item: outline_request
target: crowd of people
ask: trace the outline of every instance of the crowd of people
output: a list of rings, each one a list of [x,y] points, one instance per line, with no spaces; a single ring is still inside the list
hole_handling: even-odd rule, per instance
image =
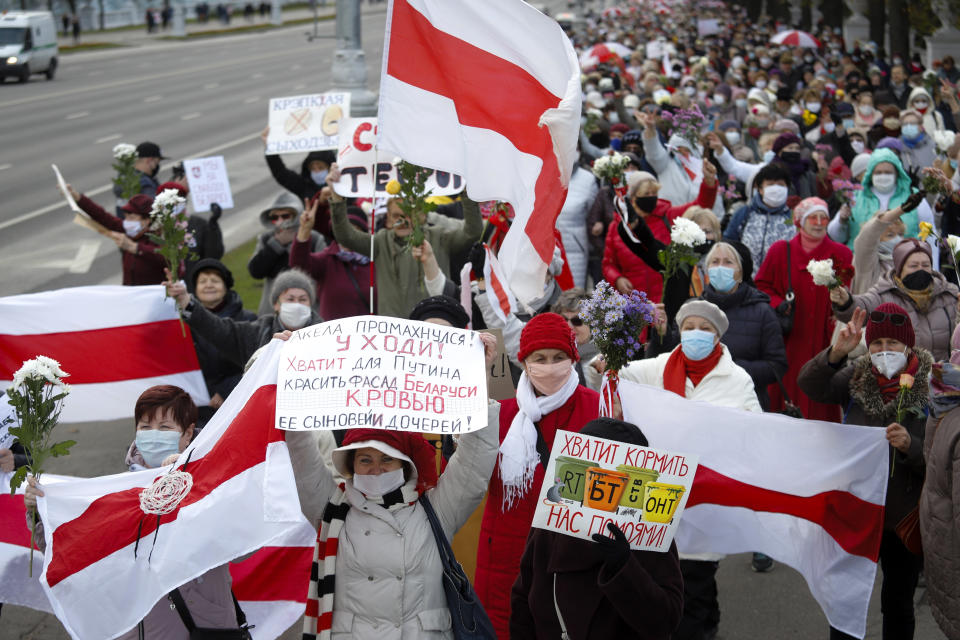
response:
[[[661,3],[588,14],[568,27],[583,66],[583,105],[578,160],[556,225],[554,254],[539,297],[505,318],[490,307],[484,277],[485,244],[495,254],[513,214],[507,204],[437,197],[424,223],[422,244],[410,246],[414,225],[396,197],[380,201],[343,199],[332,188],[341,176],[334,151],[311,152],[292,170],[281,156],[266,155],[267,168],[278,185],[275,200],[258,215],[263,228],[246,268],[262,285],[261,299],[244,303],[233,289],[235,276],[221,261],[224,250],[215,204],[210,216],[190,216],[196,256],[180,273],[170,273],[147,232],[152,199],[169,188],[187,194],[183,176],[159,183],[160,147],[147,141],[137,147],[141,192],[109,212],[70,188],[81,209],[113,233],[126,285],[164,284],[189,326],[212,403],[198,409],[172,387],[153,387],[137,403],[135,441],[118,449],[132,469],[156,467],[183,448],[228,397],[257,351],[275,337],[319,322],[370,313],[503,332],[517,398],[489,404],[489,426],[461,438],[439,477],[432,448],[417,436],[361,429],[335,434],[294,432],[287,435],[303,512],[325,541],[338,537],[339,546],[318,545],[310,594],[318,603],[307,619],[307,634],[378,638],[380,627],[399,621],[400,637],[451,637],[435,546],[422,500],[427,496],[450,537],[486,496],[477,554],[476,591],[500,638],[715,638],[721,620],[715,575],[722,555],[689,554],[674,545],[666,554],[632,551],[618,528],[593,543],[530,529],[556,431],[576,431],[635,444],[647,443],[637,426],[597,416],[604,364],[578,309],[603,280],[623,294],[640,289],[657,307],[656,331],[646,332],[644,355],[621,371],[621,377],[719,406],[884,429],[892,460],[880,553],[883,640],[914,638],[914,591],[923,572],[934,618],[950,639],[960,638],[960,366],[956,245],[943,239],[960,232],[960,108],[955,61],[947,56],[928,69],[906,51],[887,52],[875,42],[845,42],[838,31],[818,24],[814,47],[771,44],[771,37],[787,26],[766,18],[748,20],[744,8],[714,2],[707,6]],[[182,588],[192,614],[213,626],[234,627],[227,571],[216,569]],[[706,238],[690,271],[664,278],[663,253],[678,217],[696,222]],[[625,198],[590,170],[597,159],[614,154],[627,156]],[[147,638],[162,637],[181,620],[160,604],[140,625]],[[914,554],[897,533],[899,523],[919,517],[925,557]],[[830,288],[814,282],[809,263],[831,259],[837,282]],[[215,590],[204,605],[195,612],[190,590]],[[773,559],[757,553],[751,567],[761,573],[774,569]],[[0,451],[0,466],[12,468],[26,453]],[[658,625],[636,614],[639,607],[657,611]],[[900,393],[903,374],[916,381],[906,397]],[[27,503],[43,491],[33,483]]]

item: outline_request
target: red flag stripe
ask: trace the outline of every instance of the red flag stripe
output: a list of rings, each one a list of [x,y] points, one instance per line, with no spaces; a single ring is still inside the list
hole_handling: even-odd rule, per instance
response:
[[[22,366],[23,361],[34,358],[39,353],[60,361],[62,369],[71,375],[67,380],[71,384],[104,383],[161,376],[198,370],[199,366],[189,331],[184,338],[178,320],[164,320],[155,322],[117,327],[71,332],[24,335],[0,334],[0,379],[11,379],[13,373]],[[131,354],[156,354],[156,358],[131,358],[124,355]]]
[[[494,257],[492,251],[486,246],[486,256],[485,269],[488,273],[486,275],[489,285],[493,290],[498,302],[498,304],[505,317],[509,316],[512,311],[509,298],[493,266]]]
[[[530,215],[523,229],[542,260],[549,264],[553,251],[553,227],[567,194],[562,186],[551,137],[546,127],[539,127],[539,120],[544,111],[557,107],[560,101],[523,68],[436,28],[405,0],[395,0],[391,22],[390,55],[387,64],[387,73],[394,78],[428,92],[440,95],[454,101],[460,124],[494,131],[509,139],[519,151],[539,157],[543,163],[535,188],[535,211],[551,211],[554,218],[548,222]]]
[[[233,591],[238,600],[253,601],[285,601],[306,602],[313,555],[313,547],[265,547],[243,562],[230,565],[230,571],[233,581]]]
[[[847,552],[877,562],[881,538],[884,507],[862,499],[848,492],[833,490],[807,497],[799,496],[763,488],[736,480],[701,465],[697,469],[695,479],[685,507],[689,508],[701,504],[711,504],[734,507],[741,507],[755,511],[786,514],[807,520],[820,526]]]
[[[9,487],[2,487],[0,495],[0,543],[4,543],[28,547],[30,546],[30,537],[29,530],[26,524],[26,512],[23,494],[9,495]]]
[[[92,502],[80,516],[57,527],[53,534],[53,555],[47,569],[47,580],[51,588],[62,580],[135,542],[142,513],[139,503],[140,487],[106,495]],[[187,470],[192,474],[194,483],[190,492],[173,512],[161,517],[160,526],[176,520],[180,509],[201,500],[220,485],[265,460],[267,444],[284,439],[284,432],[273,428],[277,385],[265,385],[252,394],[247,402],[208,453],[200,459],[191,461]],[[145,516],[140,533],[142,544],[149,548],[149,536],[157,528],[157,517]],[[239,441],[246,442],[247,446],[234,446]]]

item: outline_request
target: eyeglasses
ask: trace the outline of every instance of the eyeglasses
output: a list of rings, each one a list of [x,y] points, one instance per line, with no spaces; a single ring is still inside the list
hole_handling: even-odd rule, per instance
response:
[[[575,316],[571,318],[564,317],[567,322],[574,327],[579,327],[584,325],[583,320],[579,316]]]
[[[869,318],[871,322],[878,323],[882,323],[889,319],[890,323],[895,326],[904,326],[908,321],[908,317],[903,314],[893,312],[889,313],[874,310],[870,313]]]
[[[268,217],[269,220],[275,222],[279,220],[287,220],[295,218],[293,213],[282,213],[280,214],[269,214]]]

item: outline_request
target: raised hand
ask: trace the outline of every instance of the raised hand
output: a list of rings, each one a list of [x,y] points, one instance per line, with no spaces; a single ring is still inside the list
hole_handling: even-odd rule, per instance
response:
[[[836,335],[830,349],[829,358],[830,362],[834,363],[838,363],[859,345],[862,337],[862,331],[867,315],[866,311],[859,307],[854,310],[853,316],[850,322],[846,323]]]
[[[190,301],[190,295],[187,291],[185,284],[181,281],[175,280],[170,270],[165,267],[164,272],[167,280],[163,283],[166,289],[167,296],[176,300],[178,306],[182,309],[186,308]]]
[[[709,186],[714,186],[717,182],[717,170],[715,165],[705,159],[702,164],[703,170],[703,182]]]

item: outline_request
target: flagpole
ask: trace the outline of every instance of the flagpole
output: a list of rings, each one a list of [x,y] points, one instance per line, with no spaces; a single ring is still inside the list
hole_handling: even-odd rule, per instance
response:
[[[370,314],[374,316],[374,295],[375,279],[374,246],[375,220],[376,211],[375,207],[376,201],[376,173],[378,166],[378,147],[375,145],[375,161],[373,169],[372,194],[370,218],[369,224],[370,246],[369,294],[369,302]]]

